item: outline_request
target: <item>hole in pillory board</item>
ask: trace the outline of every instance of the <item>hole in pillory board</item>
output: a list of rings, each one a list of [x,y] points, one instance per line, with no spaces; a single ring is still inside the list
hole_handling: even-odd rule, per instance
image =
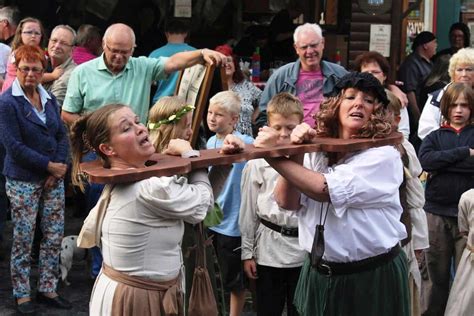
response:
[[[147,162],[146,160],[145,166],[147,166],[147,167],[155,165],[157,162],[158,161],[152,160],[148,160]]]

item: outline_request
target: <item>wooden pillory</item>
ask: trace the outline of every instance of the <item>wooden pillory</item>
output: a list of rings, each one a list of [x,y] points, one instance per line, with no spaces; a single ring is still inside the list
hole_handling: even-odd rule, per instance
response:
[[[259,158],[288,156],[296,154],[322,151],[327,152],[352,152],[379,146],[400,144],[403,139],[402,133],[394,133],[387,138],[367,139],[353,139],[347,140],[331,138],[317,138],[312,144],[292,145],[281,146],[270,148],[256,148],[252,145],[246,145],[244,151],[236,154],[219,154],[219,149],[201,150],[198,158],[184,158],[161,154],[153,154],[147,168],[115,170],[103,168],[100,161],[85,162],[81,164],[81,170],[88,178],[91,183],[124,183],[137,181],[154,176],[168,176],[188,173],[194,169],[206,168],[215,165],[228,165],[232,163],[246,161]],[[195,144],[202,119],[215,70],[215,66],[196,65],[181,71],[175,94],[185,99],[187,104],[194,105],[196,109],[193,115],[191,144]],[[224,91],[226,85],[223,68],[221,68],[221,84]]]
[[[200,157],[194,158],[182,158],[178,156],[173,156],[161,154],[154,154],[151,158],[149,167],[135,169],[127,169],[115,170],[103,168],[99,161],[86,162],[81,164],[81,170],[88,178],[90,182],[99,183],[124,183],[137,181],[154,176],[168,176],[188,173],[194,169],[204,168],[215,165],[228,165],[235,162],[247,161],[253,159],[271,157],[278,157],[297,154],[322,151],[327,152],[352,152],[375,147],[400,144],[403,140],[403,135],[397,132],[386,138],[368,139],[352,139],[348,140],[329,138],[317,138],[313,144],[289,145],[281,146],[270,148],[256,148],[252,145],[246,145],[244,151],[236,154],[223,154],[219,153],[219,149],[201,150]]]

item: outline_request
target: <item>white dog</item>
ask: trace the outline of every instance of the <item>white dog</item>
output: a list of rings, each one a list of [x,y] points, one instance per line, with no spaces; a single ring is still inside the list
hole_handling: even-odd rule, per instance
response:
[[[67,280],[67,276],[69,271],[72,267],[73,261],[80,260],[78,261],[85,260],[87,257],[88,253],[87,249],[77,247],[77,241],[78,235],[69,235],[71,236],[64,237],[62,241],[61,248],[60,264],[61,278],[66,285],[71,285]]]

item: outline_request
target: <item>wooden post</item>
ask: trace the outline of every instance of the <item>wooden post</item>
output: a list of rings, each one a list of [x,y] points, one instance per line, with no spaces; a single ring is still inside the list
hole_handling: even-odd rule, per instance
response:
[[[400,59],[402,38],[402,12],[403,0],[393,0],[392,4],[391,19],[392,32],[391,36],[390,57],[390,66],[391,72],[390,76],[392,81],[395,81],[397,76],[398,67],[400,63]]]

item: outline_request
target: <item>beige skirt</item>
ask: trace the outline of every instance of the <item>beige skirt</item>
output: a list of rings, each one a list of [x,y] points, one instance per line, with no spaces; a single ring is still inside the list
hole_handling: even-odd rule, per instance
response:
[[[450,293],[445,312],[445,316],[451,315],[462,316],[470,316],[474,315],[474,249],[467,249],[466,247],[462,254]]]
[[[104,264],[102,269],[95,283],[90,302],[90,315],[111,315],[115,316],[130,315],[153,315],[162,316],[175,315],[180,316],[184,314],[183,309],[183,296],[180,288],[181,284],[180,276],[169,281],[159,282],[141,277],[131,276],[116,270]]]

